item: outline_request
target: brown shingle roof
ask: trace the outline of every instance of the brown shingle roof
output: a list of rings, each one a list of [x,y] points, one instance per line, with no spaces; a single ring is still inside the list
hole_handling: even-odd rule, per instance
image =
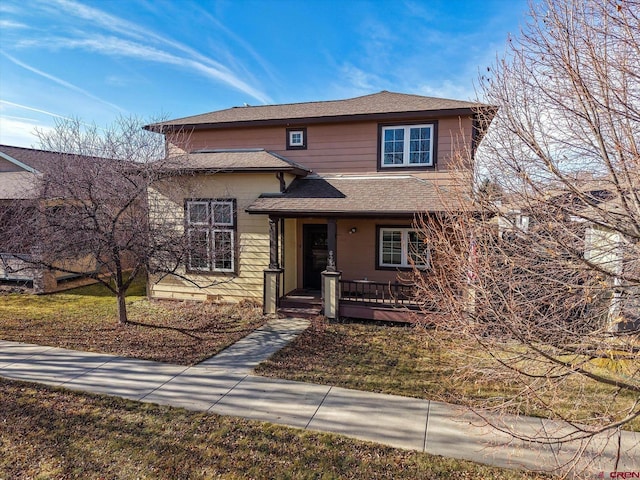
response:
[[[287,171],[299,175],[306,175],[311,172],[304,167],[279,155],[260,149],[239,149],[235,150],[224,150],[196,151],[187,155],[176,157],[173,163],[169,166],[178,170],[199,171],[225,171],[229,172],[250,171]]]
[[[45,172],[48,166],[63,156],[60,153],[34,149],[4,145],[0,145],[0,152],[40,172]]]
[[[272,105],[236,107],[193,116],[176,119],[151,125],[147,128],[160,130],[167,127],[202,126],[215,126],[286,122],[291,120],[304,121],[315,119],[335,120],[347,117],[351,119],[355,116],[372,115],[386,115],[392,113],[403,113],[433,111],[441,112],[449,110],[453,112],[467,109],[470,113],[472,109],[486,106],[478,103],[472,102],[382,91],[378,93],[342,100]]]
[[[408,176],[380,176],[376,177],[346,176],[342,177],[317,177],[294,180],[285,193],[280,195],[262,195],[247,208],[247,212],[258,214],[278,214],[294,216],[331,215],[342,216],[411,215],[421,212],[434,212],[467,208],[462,195],[452,186],[440,186],[430,181]]]

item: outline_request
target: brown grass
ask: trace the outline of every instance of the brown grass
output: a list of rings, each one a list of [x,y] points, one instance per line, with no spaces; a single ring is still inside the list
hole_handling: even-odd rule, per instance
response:
[[[381,326],[359,323],[344,324],[315,322],[313,326],[282,350],[257,367],[256,372],[260,375],[321,384],[442,401],[455,404],[491,407],[507,398],[513,398],[509,405],[510,412],[543,417],[550,416],[549,412],[541,409],[523,389],[513,381],[514,375],[498,375],[488,355],[475,345],[469,345],[453,335],[404,326]],[[579,379],[567,379],[554,402],[554,408],[561,413],[571,413],[587,423],[599,412],[605,411],[614,399],[618,407],[631,406],[636,399],[632,394],[616,393],[613,387]],[[636,419],[624,427],[640,432],[640,419]]]
[[[39,296],[22,294],[3,295],[0,305],[0,339],[118,355],[184,365],[195,364],[215,354],[235,342],[263,324],[265,320],[258,305],[252,302],[229,305],[194,302],[150,301],[144,295],[144,283],[142,279],[131,291],[127,301],[130,324],[122,326],[117,322],[116,305],[115,299],[102,287],[95,285],[57,294]]]

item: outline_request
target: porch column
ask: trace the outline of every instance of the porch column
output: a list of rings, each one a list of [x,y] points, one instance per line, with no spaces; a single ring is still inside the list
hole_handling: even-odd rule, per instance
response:
[[[269,266],[264,272],[263,303],[263,313],[267,315],[276,314],[279,303],[280,293],[280,277],[282,273],[279,262],[278,233],[279,218],[269,216]]]
[[[280,268],[279,261],[279,240],[278,229],[281,218],[269,216],[269,239],[270,243],[269,256],[269,269],[275,269]]]
[[[337,218],[328,218],[327,223],[327,248],[328,252],[333,252],[333,262],[334,266],[337,265]]]
[[[340,282],[341,272],[337,271],[336,270],[333,251],[329,250],[329,256],[326,270],[322,272],[322,297],[324,316],[329,319],[333,320],[339,317]]]

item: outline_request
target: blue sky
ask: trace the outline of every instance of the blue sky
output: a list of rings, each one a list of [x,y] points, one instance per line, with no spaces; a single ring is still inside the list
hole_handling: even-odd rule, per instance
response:
[[[73,117],[100,125],[111,123],[118,115],[138,115],[149,121],[163,117],[176,118],[235,106],[340,99],[386,90],[467,100],[475,97],[474,86],[479,70],[487,68],[503,50],[508,33],[516,34],[525,17],[527,0],[232,0],[210,1],[128,0],[1,0],[0,5],[0,143],[23,146],[37,146],[33,128],[50,129],[56,118]]]

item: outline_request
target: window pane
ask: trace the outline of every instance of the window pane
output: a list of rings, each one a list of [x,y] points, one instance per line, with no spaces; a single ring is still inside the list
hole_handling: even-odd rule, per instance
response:
[[[234,249],[233,242],[233,231],[229,230],[218,230],[213,232],[214,237],[214,269],[219,270],[232,270],[233,268]]]
[[[195,270],[207,270],[210,268],[209,261],[209,232],[206,230],[189,230],[189,268]]]
[[[409,164],[427,164],[431,163],[431,157],[430,153],[431,145],[430,139],[431,135],[431,128],[428,127],[410,128],[410,141],[409,148],[410,152],[409,159]]]
[[[403,163],[404,149],[404,131],[403,127],[398,129],[384,129],[384,137],[383,152],[384,150],[383,161],[383,165],[395,165]]]
[[[208,225],[209,220],[208,207],[208,202],[190,202],[187,204],[188,212],[188,222],[193,225],[203,224]]]
[[[232,202],[215,202],[212,204],[213,210],[213,221],[214,225],[233,225]]]
[[[402,265],[402,231],[396,231],[384,230],[382,233],[382,264],[389,265]]]
[[[290,145],[302,145],[303,143],[303,136],[302,132],[291,132],[290,135]]]
[[[419,235],[417,231],[408,231],[408,253],[409,257],[414,264],[418,266],[423,266],[428,264],[428,257],[429,253],[428,246],[425,239]]]

